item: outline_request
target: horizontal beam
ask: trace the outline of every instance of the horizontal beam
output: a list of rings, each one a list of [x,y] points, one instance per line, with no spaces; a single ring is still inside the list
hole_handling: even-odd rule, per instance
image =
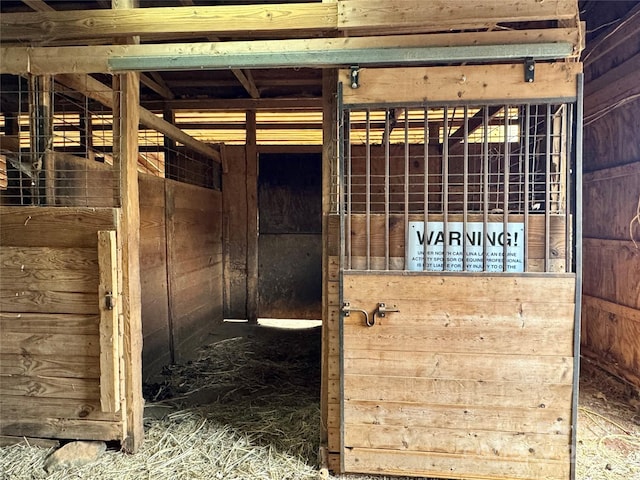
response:
[[[52,12],[6,13],[0,20],[0,41],[49,42],[70,39],[85,39],[177,34],[181,33],[224,36],[234,35],[250,38],[267,33],[280,37],[296,32],[311,36],[327,31],[371,34],[377,32],[413,33],[488,28],[500,23],[572,19],[578,14],[576,0],[481,0],[452,2],[448,0],[404,0],[398,3],[385,0],[342,0],[337,2],[239,5],[160,7],[131,9],[56,11]]]
[[[568,43],[574,46],[573,55],[577,54],[580,41],[578,28],[500,31],[391,36],[371,36],[367,37],[270,40],[163,44],[117,45],[110,46],[100,45],[74,47],[0,47],[0,73],[19,75],[30,73],[36,74],[83,73],[107,73],[111,70],[108,62],[110,57],[134,57],[237,56],[250,52],[256,55],[279,54],[287,52],[323,51],[331,54],[345,50],[379,48],[443,47],[472,45],[476,46],[559,43]]]
[[[109,10],[86,10],[16,13],[4,13],[0,19],[0,41],[52,41],[72,39],[106,38],[180,33],[227,36],[253,32],[277,32],[324,31],[335,30],[337,25],[337,5],[322,3],[267,4],[210,6],[206,7],[163,7]]]
[[[566,58],[572,55],[573,47],[570,43],[547,43],[543,44],[521,44],[511,45],[507,48],[503,45],[428,47],[408,47],[357,49],[334,51],[319,50],[291,51],[256,54],[252,53],[229,55],[155,56],[133,56],[113,57],[108,60],[112,71],[148,71],[250,68],[281,68],[285,67],[312,68],[328,68],[352,65],[364,65],[387,66],[400,65],[405,66],[444,63],[517,60],[529,57],[539,60],[546,60]]]
[[[355,89],[350,88],[350,70],[339,70],[339,79],[345,86],[343,93],[343,103],[348,104],[388,104],[440,102],[479,102],[484,103],[533,100],[538,99],[575,99],[577,92],[577,74],[582,71],[582,64],[574,62],[537,63],[534,82],[524,82],[524,64],[467,65],[463,66],[396,68],[362,68],[359,73],[360,87]]]

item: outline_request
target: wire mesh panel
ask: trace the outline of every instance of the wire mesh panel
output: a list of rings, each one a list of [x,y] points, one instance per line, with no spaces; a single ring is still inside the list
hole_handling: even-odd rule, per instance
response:
[[[343,194],[336,198],[335,211],[343,211],[345,230],[345,268],[356,270],[392,270],[498,272],[571,272],[570,136],[573,104],[541,103],[536,104],[513,104],[356,107],[344,109],[342,120],[342,174],[335,180]]]
[[[121,205],[119,181],[120,159],[118,152],[119,140],[119,118],[114,118],[113,104],[121,97],[116,83],[109,78],[89,79],[80,91],[77,82],[69,83],[67,76],[31,76],[27,78],[3,75],[1,84],[2,110],[0,115],[0,196],[3,204],[15,205],[117,207]],[[156,130],[141,125],[138,131],[137,171],[209,188],[220,189],[220,165],[210,158],[174,141]]]
[[[32,76],[25,78],[4,75],[1,89],[3,109],[0,118],[2,122],[2,153],[7,159],[7,188],[1,192],[2,203],[18,205],[107,207],[120,205],[118,163],[112,146],[118,142],[112,109],[91,98],[97,97],[111,100],[116,93],[110,85],[99,83],[102,87],[89,91],[79,92],[67,87],[53,76]]]

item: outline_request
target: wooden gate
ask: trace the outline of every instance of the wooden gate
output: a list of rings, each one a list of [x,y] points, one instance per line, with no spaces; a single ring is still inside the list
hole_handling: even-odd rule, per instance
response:
[[[118,208],[74,208],[0,207],[0,323],[2,334],[0,345],[0,432],[4,436],[73,439],[124,440],[126,433],[126,408],[123,391],[124,367],[121,354],[123,338],[120,312],[119,279],[121,272],[117,243]]]
[[[513,74],[513,66],[496,66],[495,74],[482,67],[464,67],[394,70],[359,70],[359,89],[344,88],[339,173],[336,180],[335,215],[330,220],[330,233],[340,230],[339,278],[339,392],[340,420],[329,417],[329,445],[336,445],[331,426],[339,424],[341,469],[345,472],[454,478],[569,479],[572,475],[577,389],[577,308],[579,260],[579,232],[574,231],[576,181],[569,172],[576,164],[569,138],[574,138],[578,66],[572,72],[547,70],[538,91]],[[448,82],[455,77],[486,88],[460,95]],[[385,94],[394,79],[406,83]],[[340,73],[344,85],[349,85],[349,70]],[[433,92],[434,101],[421,101]]]

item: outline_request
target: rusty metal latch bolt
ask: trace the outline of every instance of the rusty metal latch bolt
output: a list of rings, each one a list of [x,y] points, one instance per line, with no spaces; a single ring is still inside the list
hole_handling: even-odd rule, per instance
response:
[[[382,318],[386,317],[386,313],[396,312],[400,313],[399,312],[399,310],[395,304],[391,307],[387,306],[386,303],[384,303],[380,302],[374,312],[372,325],[375,324],[376,317]]]
[[[363,314],[365,319],[365,324],[368,326],[372,326],[374,325],[370,321],[369,315],[367,311],[363,309],[352,307],[351,307],[349,302],[344,302],[342,308],[342,313],[343,311],[345,317],[349,317],[350,316],[350,312],[358,312]]]
[[[110,311],[114,309],[114,298],[112,292],[106,292],[105,297],[105,308]]]

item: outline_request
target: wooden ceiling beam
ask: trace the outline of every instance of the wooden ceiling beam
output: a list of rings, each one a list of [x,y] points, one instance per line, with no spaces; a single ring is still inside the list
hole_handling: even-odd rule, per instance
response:
[[[150,72],[149,75],[145,74],[140,74],[140,82],[160,95],[163,99],[174,99],[175,96],[162,80],[156,72]],[[150,78],[153,74],[154,78]]]
[[[151,110],[160,110],[165,106],[174,111],[178,111],[183,110],[193,112],[204,111],[235,111],[258,110],[285,111],[297,111],[306,110],[317,111],[322,108],[322,101],[321,97],[306,97],[302,98],[271,98],[249,99],[178,99],[160,102],[144,102],[145,107]]]
[[[28,6],[35,11],[44,12],[51,11],[55,11],[55,9],[47,4],[44,0],[22,0],[23,3]]]
[[[464,143],[463,143],[465,135],[465,129],[464,124],[449,136],[448,148],[448,152],[450,156],[458,155],[463,152],[464,148]],[[474,115],[467,120],[467,135],[470,135],[484,123],[485,111],[483,107]],[[504,107],[502,106],[487,106],[488,116],[490,120]]]
[[[153,129],[218,162],[221,160],[219,152],[208,145],[203,143],[188,135],[178,128],[143,107],[139,107],[140,123],[145,126]],[[113,90],[97,80],[89,76],[85,75],[66,74],[56,76],[55,80],[65,86],[83,94],[88,97],[101,103],[109,108],[113,108]]]
[[[250,70],[232,69],[232,71],[238,80],[247,91],[252,98],[256,99],[260,97],[259,91],[256,85]]]
[[[0,20],[0,41],[31,41],[40,42],[50,40],[137,36],[179,33],[194,33],[218,35],[243,34],[250,36],[252,32],[272,32],[276,33],[309,31],[314,32],[335,30],[337,25],[337,4],[307,3],[267,5],[262,4],[209,6],[205,7],[186,6],[178,7],[153,7],[141,9],[111,10],[85,10],[3,14]]]
[[[109,58],[129,56],[156,56],[217,55],[222,56],[242,54],[249,51],[254,54],[278,52],[312,50],[337,52],[349,49],[369,48],[416,47],[443,46],[532,44],[541,43],[568,42],[574,45],[579,45],[579,32],[577,28],[503,31],[367,37],[268,40],[163,44],[78,46],[74,47],[0,47],[0,73],[20,75],[25,73],[42,74],[75,73],[106,73],[110,71],[108,63]]]
[[[344,0],[336,3],[299,3],[267,5],[261,4],[205,6],[157,7],[140,9],[55,11],[26,13],[6,13],[0,20],[0,41],[40,42],[67,39],[81,39],[184,33],[208,35],[239,35],[251,38],[256,34],[272,33],[281,36],[289,34],[311,36],[320,32],[373,33],[377,31],[387,33],[435,32],[440,31],[489,28],[500,23],[551,20],[570,20],[577,15],[577,1],[570,0],[503,0],[497,4],[495,0],[477,0],[466,2],[407,0],[398,3],[385,0]]]

